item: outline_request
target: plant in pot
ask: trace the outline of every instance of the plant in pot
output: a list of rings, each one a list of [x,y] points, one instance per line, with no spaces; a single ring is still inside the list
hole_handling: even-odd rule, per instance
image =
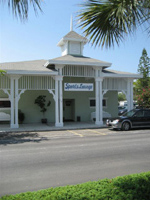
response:
[[[22,124],[25,118],[25,116],[23,112],[22,112],[19,108],[18,113],[19,124]]]
[[[51,103],[49,100],[47,104],[46,101],[46,96],[45,95],[41,95],[36,98],[34,103],[38,105],[39,106],[41,110],[40,110],[43,114],[43,118],[41,120],[42,123],[47,123],[47,119],[44,117],[46,110],[47,112],[47,107],[49,107]]]

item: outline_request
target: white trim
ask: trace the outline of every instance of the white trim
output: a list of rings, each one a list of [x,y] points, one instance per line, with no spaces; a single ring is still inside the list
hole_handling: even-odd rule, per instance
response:
[[[127,78],[138,79],[144,77],[142,75],[134,74],[115,74],[115,72],[111,72],[113,73],[112,75],[110,71],[110,74],[108,70],[108,74],[106,73],[102,73],[102,77],[105,78],[109,77],[112,78]]]
[[[32,71],[18,70],[7,70],[7,74],[10,75],[40,75],[38,76],[45,75],[45,76],[52,75],[58,75],[58,74],[57,70],[56,72],[52,72],[46,71],[47,72],[39,71]]]
[[[62,46],[67,42],[70,41],[81,42],[85,44],[89,41],[86,39],[82,39],[72,38],[64,37],[58,42],[57,46],[61,47]]]
[[[66,61],[60,60],[55,60],[51,59],[53,60],[49,60],[49,64],[56,64],[63,65],[61,64],[66,65],[79,65],[90,66],[95,67],[93,66],[101,67],[105,67],[103,66],[107,67],[110,67],[111,65],[111,63],[102,63],[88,62],[84,62],[74,61],[70,61],[64,60]]]
[[[0,111],[10,111],[11,109],[11,107],[2,107],[4,108],[0,108]]]
[[[10,101],[9,98],[0,98],[0,101]]]

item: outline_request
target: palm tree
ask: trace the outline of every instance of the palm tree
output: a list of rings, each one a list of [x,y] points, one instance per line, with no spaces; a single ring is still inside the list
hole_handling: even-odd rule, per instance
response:
[[[0,75],[3,75],[7,72],[6,71],[0,69]]]
[[[0,3],[7,3],[9,8],[13,11],[11,12],[16,16],[14,17],[18,17],[22,20],[24,20],[28,19],[29,4],[31,4],[33,7],[36,14],[37,14],[38,10],[42,11],[41,6],[41,1],[43,0],[0,0]]]
[[[93,45],[98,46],[106,47],[107,48],[113,46],[116,42],[118,46],[122,40],[123,41],[128,34],[132,34],[137,28],[140,25],[149,25],[147,26],[149,29],[150,25],[149,23],[150,17],[150,0],[87,0],[81,5],[83,8],[80,12],[78,16],[79,17],[80,25],[79,25],[83,30],[84,28],[84,33],[88,36]],[[149,31],[148,29],[146,30]]]

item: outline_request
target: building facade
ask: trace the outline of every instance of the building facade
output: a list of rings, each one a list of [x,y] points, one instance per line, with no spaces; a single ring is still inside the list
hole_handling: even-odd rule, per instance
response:
[[[94,121],[94,123],[100,126],[103,124],[103,119],[109,117],[116,117],[118,114],[118,93],[119,91],[123,92],[126,96],[129,110],[133,108],[133,80],[141,77],[139,75],[117,71],[109,70],[111,63],[83,56],[84,45],[87,43],[87,39],[76,33],[75,31],[71,30],[68,34],[63,37],[58,44],[61,49],[62,55],[57,58],[49,60],[41,60],[7,63],[0,63],[0,69],[7,71],[6,75],[0,77],[0,120],[2,121],[10,117],[10,128],[19,128],[18,114],[18,110],[21,110],[25,115],[24,123],[39,123],[42,117],[40,110],[34,102],[36,98],[40,95],[46,96],[46,102],[50,101],[51,105],[47,109],[45,116],[48,120],[48,122],[54,122],[56,127],[63,127],[65,121]]]

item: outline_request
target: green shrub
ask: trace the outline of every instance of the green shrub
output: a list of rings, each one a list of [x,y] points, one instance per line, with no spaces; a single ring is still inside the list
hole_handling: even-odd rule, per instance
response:
[[[150,172],[146,172],[144,173],[129,175],[121,177],[117,177],[113,179],[105,179],[97,181],[80,184],[72,186],[59,187],[55,188],[51,188],[34,192],[29,192],[13,195],[8,195],[1,197],[1,200],[55,200],[107,200],[150,200]]]

